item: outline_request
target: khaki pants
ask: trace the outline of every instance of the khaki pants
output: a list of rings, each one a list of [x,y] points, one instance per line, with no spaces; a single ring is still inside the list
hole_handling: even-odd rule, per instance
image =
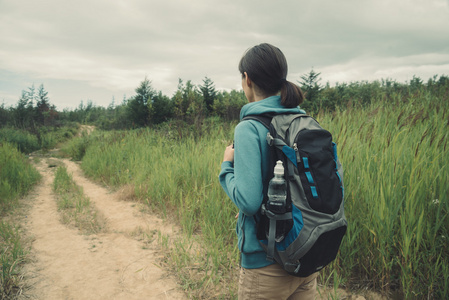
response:
[[[318,273],[315,273],[305,278],[291,276],[287,273],[278,264],[274,264],[269,266],[257,269],[247,269],[241,268],[239,281],[238,300],[244,300],[249,299],[253,300],[258,299],[286,299],[290,300],[299,299],[304,300],[315,299],[316,295],[317,277]]]

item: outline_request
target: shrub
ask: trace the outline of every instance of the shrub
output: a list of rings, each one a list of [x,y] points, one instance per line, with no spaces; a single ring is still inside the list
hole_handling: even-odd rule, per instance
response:
[[[37,137],[24,130],[17,129],[11,128],[0,128],[0,142],[7,142],[16,146],[18,150],[22,152],[27,154],[40,149],[40,146]]]
[[[4,143],[0,143],[0,215],[15,206],[17,198],[26,194],[40,178],[40,174],[33,168],[22,154],[11,144],[2,142]]]

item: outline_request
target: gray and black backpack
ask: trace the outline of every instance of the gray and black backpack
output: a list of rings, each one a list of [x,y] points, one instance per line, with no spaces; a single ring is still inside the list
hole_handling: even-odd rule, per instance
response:
[[[316,120],[310,116],[303,114],[280,114],[278,115],[255,115],[247,116],[243,120],[253,119],[259,121],[268,128],[267,141],[270,146],[271,164],[270,170],[272,170],[276,161],[282,160],[284,168],[284,177],[287,183],[287,212],[283,214],[276,214],[266,210],[265,206],[268,200],[268,195],[264,196],[261,214],[256,215],[257,236],[262,246],[267,253],[267,259],[279,263],[289,274],[300,277],[306,277],[321,269],[335,259],[343,237],[347,228],[347,223],[344,213],[344,207],[343,170],[337,155],[336,145],[333,141],[330,132],[322,128]]]

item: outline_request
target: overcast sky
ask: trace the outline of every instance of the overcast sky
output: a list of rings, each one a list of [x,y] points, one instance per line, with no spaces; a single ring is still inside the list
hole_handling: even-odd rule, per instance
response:
[[[201,84],[206,76],[213,80],[217,90],[241,89],[237,65],[242,55],[249,47],[264,42],[272,43],[283,51],[289,64],[288,80],[295,82],[312,69],[321,73],[322,83],[347,82],[388,78],[403,82],[409,81],[415,75],[426,81],[434,75],[449,75],[449,0],[306,0],[286,1],[260,0],[234,1],[192,0],[188,1],[174,0],[157,1],[153,0],[77,0],[0,0],[0,102],[7,106],[16,105],[22,92],[34,84],[37,88],[41,83],[49,93],[50,100],[59,110],[77,107],[81,102],[90,100],[97,106],[108,106],[114,97],[116,104],[135,94],[134,90],[145,77],[152,81],[152,87],[171,98],[177,87],[179,78]]]

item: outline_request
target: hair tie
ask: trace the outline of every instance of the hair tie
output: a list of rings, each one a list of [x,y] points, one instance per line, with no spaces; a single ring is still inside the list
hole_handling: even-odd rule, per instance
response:
[[[285,83],[286,82],[287,82],[286,78],[282,78],[281,77],[280,82],[281,85]]]

